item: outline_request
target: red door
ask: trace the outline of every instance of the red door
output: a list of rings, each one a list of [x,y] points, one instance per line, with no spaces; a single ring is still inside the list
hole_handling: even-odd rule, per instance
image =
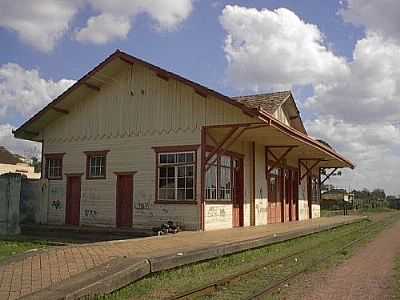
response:
[[[291,209],[292,195],[291,190],[292,186],[291,181],[291,172],[288,168],[283,171],[284,173],[284,217],[283,215],[284,222],[289,222],[291,219]]]
[[[117,227],[132,227],[133,217],[133,175],[129,174],[130,175],[117,175],[117,183],[116,206],[116,223]]]
[[[298,173],[297,171],[293,171],[292,174],[292,196],[293,194],[292,201],[292,206],[291,211],[292,219],[293,221],[298,220],[298,198],[299,190],[298,177]]]
[[[268,216],[267,223],[271,224],[278,223],[282,222],[282,217],[281,194],[282,196],[281,185],[282,182],[281,177],[281,169],[273,169],[268,176]]]
[[[307,188],[308,206],[309,217],[311,220],[312,216],[312,193],[313,195],[312,186],[312,178],[311,176],[307,176]]]
[[[243,179],[244,181],[243,174],[243,160],[234,158],[233,181],[234,192],[233,197],[233,227],[240,227],[244,225],[244,209],[243,204],[244,200]]]
[[[80,219],[80,209],[81,187],[81,176],[67,176],[67,186],[66,203],[65,220],[65,224],[70,225],[79,225]]]

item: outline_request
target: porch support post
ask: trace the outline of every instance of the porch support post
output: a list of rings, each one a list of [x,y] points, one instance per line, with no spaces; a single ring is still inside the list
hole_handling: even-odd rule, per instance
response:
[[[252,192],[251,211],[251,215],[250,224],[251,226],[255,226],[255,217],[256,219],[255,212],[256,192],[255,183],[256,178],[255,165],[256,167],[255,158],[256,153],[255,148],[255,143],[254,140],[251,144],[252,158]]]
[[[205,159],[206,150],[205,152],[206,141],[207,129],[206,127],[202,127],[201,132],[201,145],[200,149],[201,153],[200,165],[200,182],[201,180],[200,187],[200,199],[199,203],[200,219],[200,226],[201,230],[205,231],[205,170],[206,164]]]

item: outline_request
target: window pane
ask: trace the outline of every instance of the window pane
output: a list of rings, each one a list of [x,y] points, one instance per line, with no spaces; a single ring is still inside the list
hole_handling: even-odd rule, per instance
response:
[[[186,176],[193,177],[193,174],[194,166],[187,166],[186,169]]]
[[[185,200],[185,189],[178,189],[177,194],[177,199],[180,200]]]
[[[170,179],[171,177],[174,178],[175,176],[175,168],[173,167],[168,167],[168,175],[167,175]]]
[[[223,166],[230,167],[231,165],[231,158],[228,156],[223,156],[225,155],[221,156],[221,166]]]
[[[186,178],[186,188],[193,188],[193,178]]]
[[[160,167],[160,178],[163,178],[167,177],[167,168],[165,167]]]
[[[168,178],[167,181],[167,187],[170,188],[175,188],[175,179],[173,178]]]
[[[207,172],[206,175],[206,198],[209,199],[217,199],[216,191],[217,187],[217,167],[215,166],[211,166]]]
[[[193,189],[187,189],[186,192],[186,199],[194,199]]]
[[[175,163],[176,161],[176,155],[174,154],[168,154],[167,162],[170,163]]]
[[[165,179],[160,179],[159,182],[159,187],[162,188],[167,186],[167,180]]]
[[[186,162],[193,162],[194,160],[194,153],[192,152],[190,153],[186,153]]]
[[[180,163],[184,163],[185,161],[185,155],[183,152],[182,154],[178,154],[178,162]]]
[[[160,164],[168,163],[167,162],[167,155],[165,154],[160,154]]]
[[[167,189],[160,189],[159,198],[160,199],[167,199]]]
[[[178,186],[176,187],[181,188],[185,188],[185,178],[178,178]]]
[[[184,177],[185,175],[185,167],[183,166],[179,166],[178,169],[178,177]]]
[[[167,198],[170,200],[175,200],[175,189],[168,189],[167,192]]]

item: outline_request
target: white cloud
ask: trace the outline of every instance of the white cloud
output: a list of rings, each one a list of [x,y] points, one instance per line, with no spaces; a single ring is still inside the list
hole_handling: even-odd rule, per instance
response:
[[[16,139],[13,136],[12,132],[15,128],[9,124],[0,124],[0,146],[3,146],[13,153],[19,154],[24,156],[28,158],[34,157],[40,157],[41,151],[41,144],[39,143],[28,141]]]
[[[87,26],[76,33],[76,40],[83,42],[90,42],[96,44],[104,44],[111,40],[116,39],[122,39],[126,38],[131,26],[128,18],[124,17],[116,17],[112,15],[108,14],[102,14],[88,19]]]
[[[93,8],[101,14],[90,18],[87,23],[87,26],[76,32],[76,40],[83,42],[89,42],[98,44],[103,43],[103,44],[116,39],[125,39],[136,16],[140,14],[147,14],[157,23],[156,27],[160,30],[173,30],[191,14],[192,8],[192,0],[186,0],[119,0],[115,1],[97,0],[89,0]]]
[[[358,25],[364,26],[368,31],[378,33],[378,34],[388,38],[394,38],[400,41],[400,1],[396,0],[347,0],[345,8],[339,11],[345,21]]]
[[[192,0],[95,0],[42,0],[38,1],[28,0],[1,0],[0,5],[0,26],[16,32],[22,41],[43,52],[51,52],[64,35],[70,32],[73,18],[81,11],[89,5],[95,10],[98,15],[89,17],[84,28],[75,28],[75,37],[78,41],[102,44],[117,39],[125,39],[136,16],[146,13],[155,23],[158,30],[175,30],[191,13],[193,8]]]
[[[227,34],[224,49],[228,63],[228,76],[234,85],[239,85],[243,89],[258,90],[275,88],[286,88],[295,85],[304,85],[330,81],[342,76],[347,76],[348,68],[345,59],[337,56],[329,50],[325,44],[323,35],[315,25],[306,23],[290,10],[284,8],[280,8],[272,11],[267,9],[260,10],[228,5],[224,9],[220,18],[221,23]]]
[[[330,82],[321,84],[315,86],[315,95],[308,100],[306,104],[307,108],[323,114],[334,114],[337,118],[352,122],[362,123],[377,122],[381,120],[391,121],[400,120],[400,46],[392,40],[388,40],[376,34],[369,33],[365,38],[358,41],[355,48],[353,56],[353,60],[349,65],[350,72],[344,76]]]
[[[387,192],[396,194],[399,193],[398,180],[400,173],[400,157],[399,153],[400,149],[400,130],[399,128],[384,122],[366,125],[355,124],[337,120],[332,116],[321,116],[315,120],[306,122],[305,124],[310,134],[324,139],[356,164],[355,170],[347,171],[343,171],[343,176],[334,178],[332,182],[342,187],[346,188],[350,187],[360,189],[366,187],[370,189],[379,188],[384,188]]]
[[[227,34],[224,48],[228,63],[227,72],[233,86],[239,90],[262,90],[286,88],[294,85],[301,88],[311,86],[314,90],[314,95],[307,100],[304,106],[316,119],[304,122],[308,132],[315,137],[324,139],[356,164],[356,170],[344,171],[344,175],[332,181],[346,188],[350,185],[354,188],[384,188],[389,192],[399,194],[398,179],[400,175],[400,129],[393,124],[400,121],[400,45],[394,33],[387,27],[378,28],[371,20],[382,20],[383,9],[377,1],[364,1],[350,0],[353,4],[351,13],[355,19],[357,3],[358,14],[364,18],[362,24],[367,26],[365,37],[356,43],[351,61],[338,57],[325,45],[324,36],[315,25],[305,23],[292,12],[286,9],[268,10],[249,9],[236,6],[227,6],[220,17],[221,23]],[[342,13],[345,19],[350,20],[349,10]],[[365,10],[376,13],[365,18]],[[376,11],[370,10],[369,5],[374,5]],[[398,15],[400,10],[390,6]],[[390,23],[392,11],[387,18]],[[393,22],[400,22],[399,17]]]
[[[62,92],[76,81],[64,79],[58,81],[46,80],[40,77],[38,70],[26,70],[17,64],[9,63],[4,65],[0,66],[0,106],[1,108],[0,115],[11,114],[21,115],[25,117],[29,116],[41,108],[48,103]]]
[[[52,50],[60,39],[68,29],[71,21],[77,12],[79,7],[80,1],[75,0],[71,1],[65,0],[59,0],[55,1],[51,0],[29,1],[17,0],[4,0],[0,2],[0,26],[15,31],[21,40],[41,51],[48,52]]]

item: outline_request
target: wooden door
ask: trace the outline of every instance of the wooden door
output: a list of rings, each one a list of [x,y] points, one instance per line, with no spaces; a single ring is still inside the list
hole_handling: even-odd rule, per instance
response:
[[[132,227],[133,219],[133,175],[129,174],[130,175],[117,175],[117,182],[116,205],[116,223],[117,227]]]
[[[293,171],[292,176],[292,196],[293,194],[292,201],[292,208],[291,210],[292,220],[295,221],[299,219],[298,216],[298,202],[299,188],[298,177],[298,173],[297,171]]]
[[[243,160],[235,158],[233,166],[234,166],[233,171],[233,190],[234,188],[233,197],[233,208],[232,206],[233,212],[233,227],[240,227],[244,225],[244,191],[243,187],[244,183],[243,170]]]
[[[312,187],[312,178],[311,176],[307,176],[307,188],[308,212],[309,212],[308,216],[311,220],[312,216],[312,192],[313,194]]]
[[[292,199],[291,186],[292,188],[291,179],[291,172],[289,169],[285,169],[284,171],[283,169],[284,175],[283,174],[284,178],[283,177],[284,183],[284,214],[283,218],[284,222],[289,222],[291,219],[291,205]]]
[[[66,201],[65,220],[65,224],[70,225],[79,225],[80,219],[80,209],[81,187],[81,176],[67,176],[67,186]]]
[[[268,208],[267,223],[271,224],[275,223],[279,223],[282,221],[281,198],[281,182],[280,173],[281,173],[279,169],[274,169],[276,170],[272,170],[267,179],[268,191]]]

